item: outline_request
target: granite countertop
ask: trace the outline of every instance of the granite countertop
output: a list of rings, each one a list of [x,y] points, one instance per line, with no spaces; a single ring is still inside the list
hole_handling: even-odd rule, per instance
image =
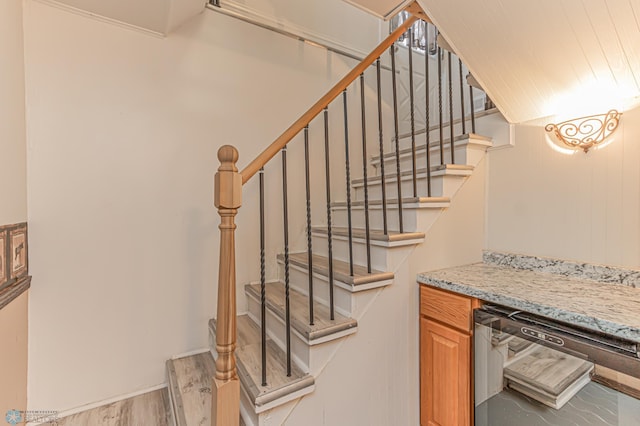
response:
[[[640,271],[622,269],[526,256],[493,253],[485,253],[485,262],[418,274],[417,279],[419,283],[474,297],[486,301],[518,309],[579,326],[635,341],[640,343]]]

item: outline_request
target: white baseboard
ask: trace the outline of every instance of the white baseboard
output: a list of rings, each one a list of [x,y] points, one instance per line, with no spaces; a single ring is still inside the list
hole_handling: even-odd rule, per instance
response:
[[[206,348],[201,348],[197,349],[187,352],[175,355],[170,358],[171,360],[175,360],[177,359],[192,356],[211,351],[209,347],[204,347]]]

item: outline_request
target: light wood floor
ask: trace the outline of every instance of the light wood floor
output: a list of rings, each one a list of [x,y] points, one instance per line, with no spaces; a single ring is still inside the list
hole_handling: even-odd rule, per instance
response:
[[[59,419],[56,423],[47,423],[47,425],[72,426],[173,426],[168,390],[165,388],[102,406]]]

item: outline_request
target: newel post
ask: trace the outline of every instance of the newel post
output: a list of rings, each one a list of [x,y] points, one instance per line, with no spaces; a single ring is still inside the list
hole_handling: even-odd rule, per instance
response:
[[[242,177],[237,168],[238,152],[233,146],[225,145],[218,150],[218,157],[220,165],[214,181],[214,202],[221,219],[219,227],[220,231],[220,248],[217,311],[216,342],[216,349],[218,356],[216,363],[216,371],[212,387],[211,426],[239,426],[240,386],[236,370],[236,362],[234,353],[236,345],[236,293],[235,232],[236,227],[234,219],[241,204],[242,188]]]

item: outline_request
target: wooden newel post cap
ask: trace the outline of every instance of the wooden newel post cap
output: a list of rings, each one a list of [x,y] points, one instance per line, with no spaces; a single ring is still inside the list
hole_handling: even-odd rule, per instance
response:
[[[217,153],[220,165],[214,179],[214,205],[219,209],[236,209],[241,206],[242,184],[242,176],[239,174],[236,166],[239,156],[237,149],[230,145],[225,145],[220,147]]]
[[[237,168],[235,165],[239,158],[239,154],[236,148],[230,145],[225,145],[220,147],[217,154],[220,164],[219,171],[225,170],[237,172]]]

